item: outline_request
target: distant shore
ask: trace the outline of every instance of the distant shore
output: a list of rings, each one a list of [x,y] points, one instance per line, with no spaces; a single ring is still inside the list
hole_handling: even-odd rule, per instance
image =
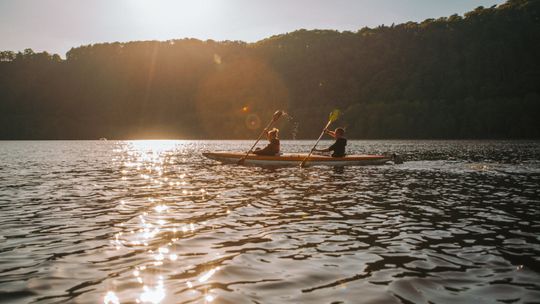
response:
[[[327,30],[301,30],[268,38],[255,43],[186,39],[163,41],[117,42],[82,46],[69,50],[65,60],[45,52],[0,52],[0,139],[173,137],[184,138],[254,138],[275,109],[285,109],[292,117],[288,120],[279,121],[278,127],[286,137],[315,138],[332,108],[339,108],[344,114],[336,124],[346,128],[350,138],[540,138],[540,128],[536,127],[540,111],[540,20],[540,6],[538,1],[520,0],[488,8],[478,8],[465,14],[374,28],[364,28],[352,33]]]

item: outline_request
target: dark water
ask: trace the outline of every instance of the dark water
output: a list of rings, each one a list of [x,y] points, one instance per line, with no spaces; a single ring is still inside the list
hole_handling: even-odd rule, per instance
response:
[[[201,157],[201,151],[246,149],[251,142],[233,141],[197,141],[73,142],[0,142],[0,303],[379,303],[540,303],[540,142],[434,141],[351,141],[349,152],[400,152],[408,161],[401,165],[335,168],[322,167],[272,169],[223,165]],[[294,152],[307,150],[311,141],[296,141],[283,143],[283,149]]]

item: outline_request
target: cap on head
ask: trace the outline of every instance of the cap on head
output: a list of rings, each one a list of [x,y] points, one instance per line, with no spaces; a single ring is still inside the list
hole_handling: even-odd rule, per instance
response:
[[[339,136],[344,136],[345,132],[345,129],[340,127],[335,129],[335,134]]]

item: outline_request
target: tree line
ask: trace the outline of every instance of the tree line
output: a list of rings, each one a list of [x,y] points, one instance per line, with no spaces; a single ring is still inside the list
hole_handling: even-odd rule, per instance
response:
[[[302,30],[275,36],[253,43],[190,39],[102,43],[72,48],[63,60],[59,55],[27,49],[23,52],[0,51],[0,139],[46,139],[213,138],[223,139],[254,138],[276,109],[285,109],[291,116],[279,123],[282,138],[313,138],[318,134],[330,110],[340,108],[343,114],[337,124],[347,127],[348,138],[540,138],[537,122],[540,112],[540,0],[511,0],[501,5],[487,8],[480,7],[461,16],[457,15],[436,19],[342,32],[329,30]]]

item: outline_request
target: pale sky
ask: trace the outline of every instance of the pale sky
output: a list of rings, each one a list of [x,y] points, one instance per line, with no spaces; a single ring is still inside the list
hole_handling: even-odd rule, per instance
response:
[[[248,42],[254,42],[274,35],[293,31],[299,29],[330,29],[355,31],[365,26],[372,27],[383,24],[387,25],[452,15],[456,13],[461,15],[479,6],[487,7],[505,2],[501,0],[175,0],[0,0],[0,50],[20,51],[26,48],[64,55],[70,48],[82,45],[103,42],[146,40],[165,40],[187,38],[226,40],[242,40]]]

